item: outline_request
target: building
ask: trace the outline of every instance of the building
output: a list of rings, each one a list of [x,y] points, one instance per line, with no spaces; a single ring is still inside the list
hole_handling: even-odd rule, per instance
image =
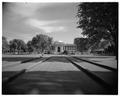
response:
[[[75,44],[66,44],[62,42],[55,42],[53,45],[53,49],[54,47],[53,52],[55,54],[61,54],[65,52],[69,53],[70,54],[74,54],[76,52],[77,48]]]

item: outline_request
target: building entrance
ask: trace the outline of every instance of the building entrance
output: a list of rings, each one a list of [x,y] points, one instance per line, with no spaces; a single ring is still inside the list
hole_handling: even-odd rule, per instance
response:
[[[57,51],[60,52],[61,51],[60,48],[59,46]]]

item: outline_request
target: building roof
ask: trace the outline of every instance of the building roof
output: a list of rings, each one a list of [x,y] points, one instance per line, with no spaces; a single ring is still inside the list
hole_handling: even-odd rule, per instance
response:
[[[66,44],[63,42],[54,42],[53,46],[54,45],[59,46],[57,45],[62,46],[77,46],[74,44]]]
[[[77,46],[74,44],[63,44],[66,46]]]

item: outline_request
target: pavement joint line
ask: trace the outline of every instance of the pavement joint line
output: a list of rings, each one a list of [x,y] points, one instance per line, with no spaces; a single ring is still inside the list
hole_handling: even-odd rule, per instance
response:
[[[35,64],[30,67],[29,68],[20,70],[19,72],[10,77],[1,83],[6,86],[7,84],[13,81],[17,78],[22,75],[28,71],[28,69],[30,69],[35,66],[39,64],[48,60],[49,59],[51,58],[49,57],[45,59],[36,64]]]
[[[102,79],[93,73],[89,70],[84,68],[81,66],[80,66],[76,63],[69,59],[70,58],[64,57],[76,67],[83,72],[89,77],[99,84],[101,86],[109,90],[113,90],[111,85],[107,83]]]
[[[37,65],[42,63],[48,60],[50,57],[49,58],[42,60],[41,61],[37,63],[32,65],[33,66],[28,66],[30,67],[26,68],[26,72],[27,72],[31,69],[32,69],[37,66]]]
[[[3,87],[5,84],[5,86],[9,83],[13,81],[21,75],[25,73],[26,69],[24,69],[19,72],[15,74],[7,79],[3,81],[2,82]]]
[[[29,59],[21,61],[21,65],[23,63],[26,63],[37,59],[39,58],[33,58]],[[40,56],[40,58],[41,58],[41,57]]]
[[[107,66],[97,63],[93,62],[89,60],[83,59],[76,57],[72,57],[78,60],[80,60],[93,64],[91,65],[95,65],[106,69],[110,70],[114,72],[117,72],[117,69]]]
[[[7,65],[3,65],[3,68],[8,68],[12,66],[20,64],[18,65],[20,65],[24,63],[26,63],[37,59],[39,58],[33,58],[31,59],[30,59],[18,62],[14,64],[9,65],[11,64]],[[42,58],[41,56],[40,58]]]

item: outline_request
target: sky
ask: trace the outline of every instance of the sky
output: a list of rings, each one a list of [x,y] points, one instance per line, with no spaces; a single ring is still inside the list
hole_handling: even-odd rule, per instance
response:
[[[76,17],[77,11],[77,6],[79,3],[39,3],[19,2],[12,2],[10,3],[4,3],[3,6],[2,10],[3,14],[2,19],[2,32],[3,30],[2,36],[5,36],[7,39],[9,41],[13,39],[21,39],[25,41],[27,44],[27,41],[32,40],[32,38],[38,34],[44,34],[50,36],[51,38],[52,36],[54,41],[61,41],[67,43],[73,43],[75,37],[82,37],[81,33],[82,31],[82,30],[77,28],[78,24],[77,25],[78,18]]]

